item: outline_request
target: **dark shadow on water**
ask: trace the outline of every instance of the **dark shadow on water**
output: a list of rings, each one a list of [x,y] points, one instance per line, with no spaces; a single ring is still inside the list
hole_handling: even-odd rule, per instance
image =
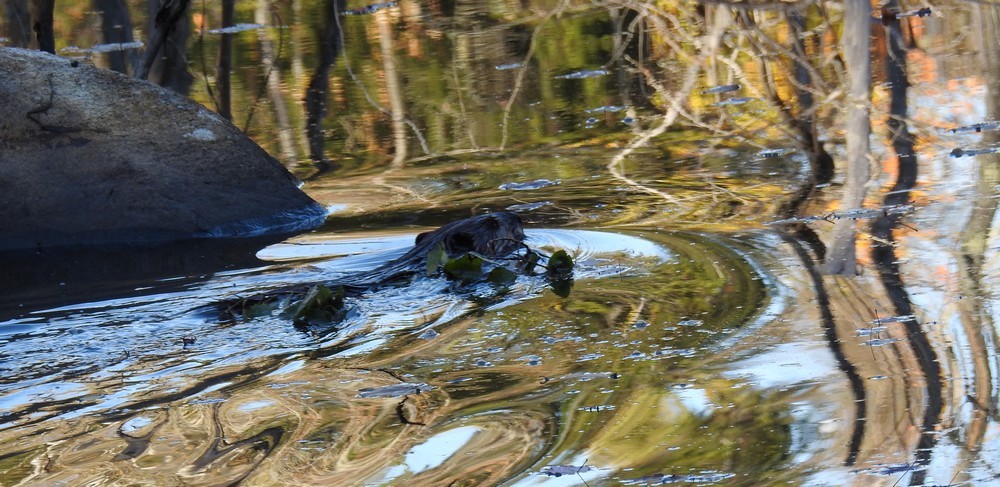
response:
[[[116,247],[110,246],[57,249],[38,251],[17,251],[0,253],[0,297],[0,321],[27,315],[34,311],[118,297],[153,294],[184,288],[194,283],[206,280],[214,273],[253,267],[268,264],[255,256],[256,252],[266,246],[284,240],[286,235],[244,239],[219,239],[186,241],[170,245],[151,247]]]
[[[909,86],[906,62],[906,46],[899,20],[894,17],[888,20],[883,17],[887,47],[885,61],[887,78],[890,83],[890,118],[888,125],[891,131],[891,143],[898,160],[898,174],[896,182],[883,201],[885,206],[909,204],[910,200],[910,190],[915,186],[917,177],[917,159],[914,150],[914,139],[907,126],[907,91]],[[917,319],[904,322],[909,344],[919,365],[921,374],[926,381],[926,401],[920,424],[921,434],[915,449],[914,465],[928,465],[931,460],[931,452],[937,441],[935,428],[939,422],[943,406],[942,391],[942,372],[932,345]],[[914,314],[913,306],[899,271],[895,250],[893,229],[898,228],[903,215],[885,214],[872,223],[871,230],[878,243],[872,247],[872,257],[895,314],[901,316]],[[926,468],[913,472],[909,485],[923,485],[926,478]],[[899,8],[893,0],[885,8]]]
[[[815,290],[817,302],[821,314],[824,333],[828,345],[837,363],[838,368],[847,376],[854,399],[855,409],[855,419],[848,448],[848,454],[844,461],[844,466],[851,466],[855,464],[860,450],[866,427],[866,390],[862,379],[855,366],[847,357],[843,349],[842,341],[838,335],[834,316],[830,304],[830,300],[821,274],[816,264],[823,261],[818,258],[815,262],[800,241],[784,233],[781,238],[793,248],[805,267]]]

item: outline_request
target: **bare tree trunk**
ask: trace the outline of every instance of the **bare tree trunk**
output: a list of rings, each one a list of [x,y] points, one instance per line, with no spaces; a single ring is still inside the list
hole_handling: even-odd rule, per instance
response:
[[[844,58],[848,69],[847,116],[846,128],[847,146],[847,162],[846,181],[841,207],[845,209],[861,208],[864,200],[867,184],[870,178],[869,151],[870,124],[869,119],[870,87],[871,78],[870,45],[871,6],[869,0],[844,0],[844,27],[843,42]],[[856,271],[856,257],[855,250],[856,222],[850,219],[841,219],[835,223],[832,241],[826,262],[826,272],[832,274],[854,275]]]
[[[232,66],[233,34],[227,33],[223,33],[220,40],[219,49],[218,62],[216,70],[216,86],[219,93],[219,114],[228,120],[232,120],[231,103],[231,84],[230,75]],[[222,28],[231,27],[234,23],[234,14],[235,0],[222,0]]]
[[[379,34],[381,51],[385,75],[386,89],[389,97],[392,128],[394,139],[394,155],[391,168],[401,168],[408,155],[408,143],[406,135],[405,112],[403,97],[394,55],[394,41],[390,22],[387,10],[381,10],[374,14]]]
[[[103,43],[129,43],[133,41],[132,26],[128,9],[124,0],[93,0],[94,8],[100,12]],[[135,49],[126,51],[113,51],[106,54],[109,69],[121,73],[128,74],[128,70],[136,63]]]
[[[3,9],[6,22],[6,35],[10,46],[26,48],[30,45],[32,40],[31,31],[31,22],[28,4],[28,0],[5,0]]]
[[[54,19],[54,0],[34,0],[31,5],[33,23],[32,28],[36,36],[39,50],[55,54],[55,49],[53,25]]]

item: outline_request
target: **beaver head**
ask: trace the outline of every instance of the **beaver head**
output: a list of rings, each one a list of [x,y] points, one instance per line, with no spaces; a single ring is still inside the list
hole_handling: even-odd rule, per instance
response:
[[[520,248],[525,237],[521,217],[513,212],[496,212],[465,219],[448,224],[436,230],[419,234],[415,242],[416,247],[429,250],[439,243],[442,243],[447,254],[453,257],[473,252],[492,258],[505,256]]]

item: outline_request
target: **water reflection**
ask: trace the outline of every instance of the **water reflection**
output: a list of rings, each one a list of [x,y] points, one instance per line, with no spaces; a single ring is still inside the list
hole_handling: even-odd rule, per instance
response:
[[[527,302],[515,299],[489,306],[480,313],[436,320],[438,335],[430,340],[418,338],[412,325],[387,334],[389,323],[379,326],[388,340],[363,355],[337,358],[339,347],[277,351],[275,342],[239,360],[216,343],[243,335],[238,329],[202,330],[195,345],[155,359],[133,342],[119,365],[65,369],[63,389],[42,374],[36,394],[22,382],[5,385],[5,435],[12,435],[18,459],[55,454],[50,442],[60,439],[59,456],[69,461],[58,474],[45,476],[46,482],[77,477],[100,482],[108,473],[84,473],[82,458],[110,451],[120,460],[130,460],[129,477],[150,479],[162,474],[156,451],[187,452],[172,466],[189,483],[239,481],[264,460],[289,465],[339,463],[335,472],[304,469],[295,478],[305,483],[413,480],[430,484],[471,476],[488,484],[525,470],[550,455],[589,448],[592,460],[606,469],[632,468],[637,477],[650,474],[668,449],[653,448],[639,456],[619,457],[627,445],[646,445],[653,430],[638,426],[654,421],[683,438],[705,426],[725,437],[743,435],[737,431],[776,421],[773,439],[756,439],[754,445],[773,444],[775,462],[786,448],[779,405],[772,419],[749,419],[723,409],[669,413],[671,392],[653,383],[672,384],[681,367],[694,367],[705,358],[706,345],[739,329],[754,313],[765,294],[755,273],[721,243],[691,235],[649,235],[652,241],[626,236],[612,239],[595,232],[550,231],[531,235],[536,245],[576,246],[580,265],[572,301],[544,293]],[[712,403],[742,409],[766,400],[760,393],[705,377],[702,389]],[[726,456],[717,452],[691,463],[726,465],[734,471],[760,467],[760,457]],[[420,452],[454,434],[460,430],[464,439],[452,455],[436,457],[431,466]],[[78,436],[94,414],[102,416],[105,428]],[[199,293],[174,297],[174,307],[191,306]],[[390,466],[396,450],[410,451],[401,466]],[[705,442],[676,445],[708,454]],[[724,288],[730,299],[706,301],[699,296],[718,296]],[[198,324],[179,317],[170,329]],[[669,377],[653,372],[663,365],[674,371]],[[136,314],[137,308],[125,306],[121,313]],[[69,323],[80,319],[71,314],[60,320]],[[108,320],[116,314],[113,306],[106,311]],[[364,369],[351,367],[363,357]],[[616,272],[601,279],[607,266]],[[135,374],[152,366],[154,373]],[[568,438],[552,444],[555,435]],[[313,360],[294,359],[304,353]],[[614,429],[595,428],[618,423]]]
[[[841,56],[842,10],[823,3],[768,9],[640,4],[387,2],[370,7],[330,0],[254,5],[232,21],[266,28],[233,31],[232,110],[253,137],[310,181],[306,189],[334,211],[324,228],[257,252],[248,248],[215,263],[100,278],[103,266],[68,265],[90,279],[41,297],[21,282],[4,288],[0,388],[0,473],[25,483],[152,482],[337,485],[368,484],[644,485],[658,483],[760,484],[988,483],[995,477],[996,421],[995,251],[997,108],[997,7],[954,3],[918,10],[855,20],[874,37],[874,89],[871,145],[863,162],[887,160],[864,200],[842,204],[846,72]],[[524,216],[534,246],[569,249],[579,260],[574,287],[563,297],[526,278],[505,293],[482,289],[461,293],[432,278],[405,288],[373,291],[352,302],[356,313],[333,329],[301,333],[278,315],[223,323],[200,311],[216,300],[364,271],[403,253],[417,230],[505,207]],[[219,81],[199,66],[216,66],[225,20],[209,7],[194,22],[204,46],[190,50],[193,97],[213,105]],[[857,234],[831,248],[858,251],[849,259],[860,275],[824,275],[834,223]],[[81,27],[59,34],[91,49],[109,43],[105,32]],[[41,277],[36,266],[68,267],[44,259],[17,267],[16,275]],[[134,25],[147,25],[144,12],[133,7]],[[983,72],[968,52],[978,49],[986,63]],[[119,63],[87,52],[93,62]],[[15,43],[13,22],[3,35]]]

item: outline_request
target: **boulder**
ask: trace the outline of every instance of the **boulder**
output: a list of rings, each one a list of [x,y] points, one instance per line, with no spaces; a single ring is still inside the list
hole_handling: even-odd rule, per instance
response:
[[[184,97],[147,82],[46,53],[0,47],[0,250],[49,248],[71,245],[152,244],[196,238],[241,237],[301,231],[323,223],[326,210],[299,189],[300,183],[285,168],[228,121]]]

